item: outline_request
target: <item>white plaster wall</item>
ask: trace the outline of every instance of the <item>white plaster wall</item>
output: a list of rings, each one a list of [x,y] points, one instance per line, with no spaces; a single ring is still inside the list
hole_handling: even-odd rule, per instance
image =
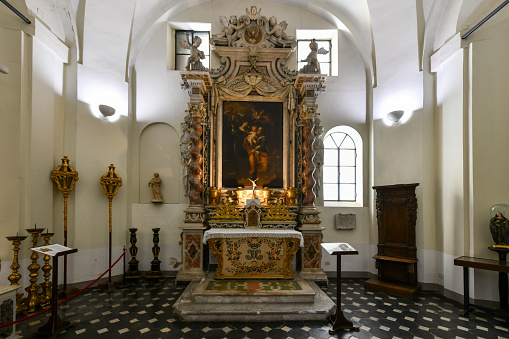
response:
[[[150,180],[154,177],[154,173],[158,173],[162,181],[160,191],[163,196],[164,204],[170,203],[174,204],[179,202],[180,195],[181,169],[180,163],[175,160],[180,158],[179,149],[174,146],[179,144],[179,138],[177,132],[171,126],[161,123],[156,123],[148,126],[141,135],[140,140],[140,203],[150,203],[153,198],[152,189],[148,184]]]
[[[128,240],[126,220],[127,216],[127,193],[130,183],[126,181],[127,175],[127,144],[129,119],[123,116],[114,122],[95,117],[91,110],[95,106],[90,102],[83,102],[87,97],[86,92],[96,84],[102,87],[104,91],[108,91],[107,83],[113,83],[112,90],[122,87],[123,79],[107,78],[106,84],[101,82],[101,75],[85,66],[80,66],[78,70],[78,95],[81,99],[77,107],[76,151],[77,157],[74,168],[79,172],[79,180],[76,184],[74,192],[76,204],[75,219],[75,225],[69,225],[69,246],[78,248],[79,252],[69,257],[69,265],[70,269],[68,281],[72,282],[94,279],[108,267],[108,243],[109,235],[108,224],[108,200],[100,183],[100,177],[108,172],[109,165],[114,164],[116,173],[123,179],[123,185],[118,191],[112,202],[112,262],[121,254],[121,247],[128,244]],[[113,271],[113,275],[122,273],[122,265],[117,265]]]
[[[489,224],[491,206],[500,203],[509,203],[509,192],[506,188],[509,184],[509,179],[505,170],[509,165],[509,158],[506,156],[509,152],[508,132],[509,116],[506,111],[509,106],[509,97],[506,92],[509,85],[509,66],[502,56],[509,52],[509,43],[505,36],[504,26],[494,26],[489,38],[474,42],[471,46],[472,50],[472,112],[472,141],[473,147],[470,155],[474,161],[472,170],[473,182],[472,212],[473,216],[472,229],[473,248],[471,253],[477,257],[498,259],[497,254],[487,249],[492,243],[491,235],[488,228]],[[497,300],[498,294],[496,286],[497,276],[494,272],[476,272],[474,278],[474,298]],[[494,288],[485,288],[490,285]]]
[[[437,267],[436,281],[447,289],[459,293],[463,293],[462,279],[457,276],[458,268],[453,268],[453,259],[468,253],[468,244],[464,243],[468,236],[468,227],[465,215],[468,202],[464,173],[468,170],[468,159],[464,158],[465,147],[469,148],[465,138],[467,122],[464,107],[464,95],[463,50],[459,50],[444,62],[436,74],[437,92],[437,102],[438,162],[439,166],[436,204],[437,222],[437,230],[436,245],[443,259]]]
[[[18,232],[22,230],[24,225],[19,225],[20,205],[20,185],[21,181],[20,164],[21,120],[20,122],[22,99],[22,81],[21,56],[23,43],[21,31],[0,28],[0,45],[5,46],[12,46],[12,48],[0,48],[0,64],[9,68],[9,74],[0,74],[0,116],[0,152],[3,160],[0,164],[0,204],[0,238],[3,239],[7,236],[14,236]],[[12,259],[13,254],[11,245],[7,240],[2,240],[2,246],[0,246],[0,259],[5,262]],[[0,272],[0,277],[3,282],[7,282],[7,277],[10,273],[8,267],[3,263],[3,268]]]
[[[322,222],[321,226],[324,227],[323,234],[323,242],[346,242],[352,245],[359,253],[359,255],[343,257],[342,262],[343,271],[356,272],[367,272],[370,263],[372,259],[370,254],[369,245],[369,207],[363,207],[342,208],[332,207],[319,207],[320,217]],[[352,230],[337,230],[335,227],[335,217],[338,213],[347,214],[356,214],[356,228]],[[337,260],[336,256],[330,255],[326,251],[322,251],[322,268],[326,271],[336,271],[337,267]]]

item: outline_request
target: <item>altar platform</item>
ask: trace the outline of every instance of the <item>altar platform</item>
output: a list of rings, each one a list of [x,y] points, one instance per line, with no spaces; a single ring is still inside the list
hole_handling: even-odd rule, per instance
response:
[[[295,271],[293,279],[285,280],[265,280],[261,279],[231,280],[215,280],[213,272],[209,272],[201,281],[192,281],[177,301],[173,306],[174,314],[184,321],[195,322],[202,321],[278,321],[301,320],[326,320],[335,311],[336,305],[314,282],[303,280]]]

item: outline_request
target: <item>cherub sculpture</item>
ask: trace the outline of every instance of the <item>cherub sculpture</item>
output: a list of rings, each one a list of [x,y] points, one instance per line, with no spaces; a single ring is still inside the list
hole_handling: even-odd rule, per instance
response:
[[[220,33],[214,35],[215,39],[227,38],[228,42],[228,46],[231,46],[232,41],[235,41],[238,36],[237,31],[242,28],[245,24],[238,24],[237,16],[233,15],[231,15],[229,22],[225,16],[221,16],[220,15],[219,20],[221,24],[224,28],[223,29]]]
[[[322,46],[319,50],[318,45],[315,40],[316,39],[312,39],[309,45],[311,51],[308,55],[306,59],[300,61],[305,62],[307,62],[307,66],[306,64],[300,71],[299,69],[299,73],[320,73],[320,66],[317,57],[318,54],[326,54],[330,51],[325,50]]]
[[[293,45],[296,43],[295,38],[287,35],[285,31],[288,25],[286,21],[281,21],[278,25],[276,16],[272,16],[269,20],[268,25],[267,34],[274,37],[277,43],[283,45],[284,48],[288,44]]]
[[[201,44],[202,40],[199,36],[195,36],[192,44],[189,40],[189,34],[186,34],[186,41],[179,42],[181,48],[186,49],[190,49],[190,55],[187,61],[187,65],[186,65],[185,69],[189,71],[192,70],[207,70],[202,64],[200,60],[205,58],[204,52],[197,49]]]
[[[261,8],[258,10],[256,6],[251,6],[251,8],[249,11],[246,7],[246,14],[249,18],[250,20],[255,21],[257,20],[260,15],[261,11]]]

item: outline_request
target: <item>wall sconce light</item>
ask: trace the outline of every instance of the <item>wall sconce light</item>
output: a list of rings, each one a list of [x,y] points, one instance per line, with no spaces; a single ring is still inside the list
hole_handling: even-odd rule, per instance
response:
[[[4,74],[8,74],[9,72],[9,68],[5,66],[0,64],[0,73]]]
[[[397,110],[395,111],[389,112],[387,115],[387,119],[395,123],[398,123],[400,119],[401,119],[404,114],[404,111],[402,110]]]
[[[101,105],[103,104],[99,105],[99,110],[104,117],[109,117],[114,115],[116,111],[113,107],[106,105]]]

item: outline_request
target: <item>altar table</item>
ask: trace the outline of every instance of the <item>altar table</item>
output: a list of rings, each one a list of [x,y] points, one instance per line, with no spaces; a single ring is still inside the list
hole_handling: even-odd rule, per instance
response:
[[[263,229],[211,229],[204,233],[204,243],[208,243],[216,258],[218,265],[215,275],[216,279],[244,279],[248,278],[277,279],[290,279],[294,277],[290,265],[298,248],[303,246],[303,237],[299,231],[279,229],[275,230]]]

